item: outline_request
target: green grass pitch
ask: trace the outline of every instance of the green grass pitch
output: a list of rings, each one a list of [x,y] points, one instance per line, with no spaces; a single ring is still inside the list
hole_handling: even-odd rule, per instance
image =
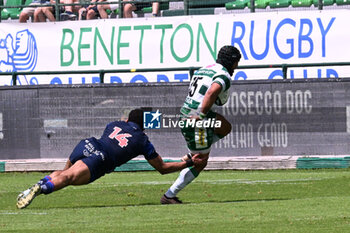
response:
[[[190,185],[179,194],[179,198],[184,201],[184,205],[160,205],[158,200],[176,178],[178,174],[161,175],[155,172],[118,172],[107,175],[93,183],[85,186],[72,186],[49,195],[40,195],[26,209],[20,210],[16,209],[15,204],[18,193],[30,186],[47,173],[0,173],[0,232],[121,232],[125,233],[136,232],[178,232],[185,233],[190,232],[211,233],[232,232],[306,232],[350,232],[350,169],[318,169],[316,170],[230,171],[205,171]]]

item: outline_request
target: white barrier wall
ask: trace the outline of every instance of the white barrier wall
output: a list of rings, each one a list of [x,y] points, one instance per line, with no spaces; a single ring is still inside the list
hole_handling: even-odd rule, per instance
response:
[[[10,24],[0,23],[0,72],[23,71],[42,71],[122,69],[200,66],[213,63],[221,46],[231,44],[239,48],[243,56],[240,65],[296,64],[305,63],[349,62],[350,46],[350,31],[346,30],[350,19],[350,10],[301,11],[257,13],[230,15],[185,16],[177,17],[120,19],[81,21],[70,21],[51,23]],[[162,82],[182,82],[190,80],[187,72],[106,74],[105,83]],[[55,84],[94,83],[99,82],[98,74],[94,75],[80,74],[82,75],[28,75],[19,77],[18,83],[22,85],[31,84]],[[350,67],[311,67],[307,68],[289,69],[288,78],[333,77],[342,77],[350,75]],[[237,70],[232,79],[236,80],[269,79],[281,78],[282,70],[273,68],[260,70]],[[11,85],[11,77],[0,76],[0,85]]]

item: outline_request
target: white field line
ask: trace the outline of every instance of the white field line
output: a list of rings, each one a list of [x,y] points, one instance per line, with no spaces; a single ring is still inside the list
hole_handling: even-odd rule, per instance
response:
[[[197,183],[218,184],[254,184],[263,183],[267,184],[284,183],[312,181],[323,180],[320,178],[306,178],[302,179],[292,179],[270,180],[259,180],[237,179],[232,179],[210,180],[199,180],[195,182]],[[156,185],[171,184],[175,181],[141,181],[137,182],[128,182],[106,183],[93,183],[89,185],[94,185],[106,187],[111,186],[121,186],[142,185]]]
[[[237,179],[231,179],[209,180],[197,180],[193,181],[197,183],[212,184],[222,185],[233,184],[249,184],[254,185],[263,183],[266,184],[299,184],[302,182],[313,181],[317,181],[325,179],[329,179],[331,177],[325,177],[323,178],[311,178],[291,179],[269,180],[259,180]],[[130,186],[137,185],[172,185],[175,180],[172,181],[149,181],[127,182],[105,183],[103,183],[95,182],[88,185],[82,186],[71,186],[68,188],[73,189],[84,189],[84,188],[88,189],[92,186],[105,187]],[[6,193],[6,191],[0,191],[0,193]],[[23,191],[22,189],[21,191],[17,191],[19,192]]]
[[[26,212],[0,212],[0,215],[46,215],[48,214],[44,212],[44,213],[27,212]]]

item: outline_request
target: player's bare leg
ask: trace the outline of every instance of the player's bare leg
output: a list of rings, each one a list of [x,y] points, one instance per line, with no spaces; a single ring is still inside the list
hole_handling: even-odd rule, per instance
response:
[[[137,9],[136,6],[130,3],[128,3],[124,5],[123,12],[123,18],[132,18],[133,16],[132,12],[136,10]],[[124,0],[122,1],[126,1],[128,0]]]
[[[200,154],[199,156],[203,159],[201,164],[198,165],[190,168],[186,168],[181,171],[178,178],[177,179],[164,195],[162,196],[161,201],[160,199],[161,204],[181,204],[182,202],[176,196],[180,191],[193,181],[206,166],[209,157],[209,153],[204,153],[206,154]]]
[[[108,17],[107,11],[105,10],[110,10],[110,6],[108,5],[97,5],[97,8],[100,15],[101,19],[107,19]]]
[[[72,185],[81,185],[88,184],[90,180],[91,174],[90,176],[90,171],[88,167],[85,163],[80,160],[79,160],[67,170],[63,170],[58,176],[52,178],[52,180],[51,180],[54,185],[54,189],[51,191],[57,191],[67,186]]]
[[[88,184],[90,180],[91,175],[89,169],[85,163],[79,160],[73,165],[69,162],[67,162],[66,167],[68,169],[61,171],[57,171],[53,173],[53,177],[49,176],[46,176],[41,180],[30,188],[20,193],[17,199],[17,208],[21,209],[26,207],[33,201],[35,197],[41,194],[41,193],[48,194],[63,188],[69,185],[79,185]]]
[[[209,157],[209,152],[207,153],[200,153],[199,157],[203,158],[202,163],[194,167],[190,168],[183,169],[180,173],[179,177],[177,179],[164,195],[161,199],[161,204],[180,204],[182,203],[176,196],[179,192],[195,179],[199,174],[207,165]],[[212,144],[213,144],[231,132],[231,124],[221,115],[217,113],[215,119],[221,121],[221,127],[214,130],[214,136]],[[193,156],[193,154],[185,155],[182,159],[184,160],[189,159],[189,156]]]
[[[226,120],[223,116],[217,113],[216,114],[216,120],[221,121],[221,127],[219,128],[215,128],[214,133],[214,134],[218,136],[219,138],[220,139],[224,137],[230,133],[232,128],[231,123]],[[215,139],[213,143],[217,142],[215,141]]]
[[[58,170],[53,172],[48,176],[52,178],[51,179],[61,174],[63,171],[68,169],[73,165],[69,159],[68,159],[63,170]]]
[[[50,22],[52,22],[56,21],[56,19],[53,12],[53,8],[51,7],[44,7],[43,6],[42,11],[46,17],[47,17]]]
[[[20,208],[24,208],[28,205],[29,205],[31,201],[24,201],[23,197],[24,198],[33,200],[35,197],[41,193],[38,194],[38,188],[35,183],[35,185],[20,193],[17,198],[17,207]],[[46,176],[37,183],[40,186],[51,180],[55,177],[60,175],[63,171],[69,169],[72,165],[72,164],[69,159],[67,161],[63,170],[59,170],[55,171],[48,176]],[[20,202],[18,201],[21,200]]]

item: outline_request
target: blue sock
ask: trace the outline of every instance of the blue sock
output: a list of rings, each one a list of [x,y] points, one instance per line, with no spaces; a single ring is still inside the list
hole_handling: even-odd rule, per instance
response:
[[[41,185],[41,193],[48,194],[52,193],[54,191],[54,187],[55,187],[53,182],[51,180],[49,181],[48,181],[44,184]]]
[[[51,178],[50,176],[46,176],[38,182],[40,185],[44,184],[52,179]]]

